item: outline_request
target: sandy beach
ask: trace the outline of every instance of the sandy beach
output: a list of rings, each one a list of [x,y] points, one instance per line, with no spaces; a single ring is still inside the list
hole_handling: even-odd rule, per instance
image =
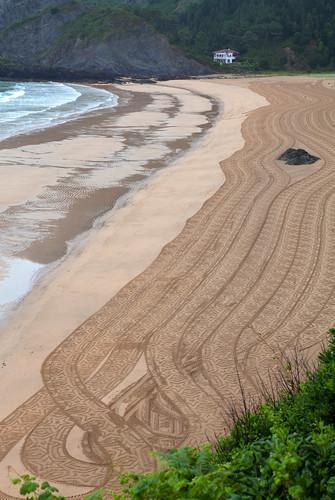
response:
[[[79,238],[62,261],[57,261],[55,265],[16,309],[0,333],[2,341],[1,355],[3,388],[14,383],[6,377],[17,377],[15,384],[18,389],[13,399],[12,407],[1,406],[0,418],[5,416],[18,405],[18,391],[22,394],[22,402],[41,385],[40,367],[47,354],[88,317],[99,309],[129,281],[146,268],[158,255],[165,244],[179,234],[188,218],[196,212],[225,180],[220,165],[221,160],[243,145],[240,129],[241,122],[246,113],[255,106],[264,104],[265,100],[247,90],[221,86],[214,87],[210,97],[216,99],[224,118],[194,146],[189,153],[185,153],[188,144],[181,144],[180,157],[173,163],[166,160],[169,167],[149,182],[137,174],[142,181],[140,190],[121,199],[122,205],[118,210],[99,219],[93,229]],[[172,82],[163,86],[154,85],[131,85],[131,92],[142,96],[146,92],[148,96],[161,96],[163,91],[171,96],[181,95],[186,114],[174,117],[175,125],[169,121],[168,135],[180,134],[177,138],[191,135],[195,127],[201,125],[202,115],[196,115],[195,110],[199,113],[208,112],[211,106],[208,100],[200,96],[201,85],[190,82],[179,82],[177,87]],[[95,137],[68,139],[66,134],[60,142],[50,143],[50,137],[53,132],[48,130],[41,144],[33,145],[45,163],[44,151],[48,150],[47,159],[49,165],[63,163],[67,149],[71,150],[70,158],[66,158],[66,162],[88,163],[90,155],[100,153],[99,147],[107,140]],[[56,238],[51,243],[38,240],[23,252],[23,256],[44,263],[58,245],[63,249],[64,239]],[[120,136],[129,121],[131,127],[146,120],[151,127],[155,117],[153,113],[135,111],[129,112],[127,107],[125,113],[120,115],[121,127]],[[19,364],[34,364],[34,385],[28,384],[29,374],[23,387],[20,383],[20,373],[14,374],[10,367]],[[17,147],[5,150],[4,155],[14,157],[20,152],[24,159],[27,154],[31,163],[31,149],[26,145],[23,151]],[[244,91],[248,99],[242,106],[237,103]],[[122,185],[108,189],[108,194],[118,191],[122,191]],[[71,219],[69,223],[78,231],[78,219],[74,216],[74,224]],[[49,173],[49,169],[42,168],[40,180]],[[226,135],[226,144],[220,145],[220,134]],[[26,196],[31,196],[32,191],[22,189]],[[113,143],[107,143],[113,155]],[[33,189],[38,190],[40,186],[36,181]],[[23,136],[19,147],[28,139]],[[19,356],[13,353],[21,346]],[[13,138],[10,145],[18,146]],[[233,99],[233,104],[224,102]],[[206,156],[205,164],[202,155]]]
[[[334,317],[334,194],[333,81],[310,78],[275,78],[270,79],[198,80],[165,82],[154,85],[115,86],[122,102],[119,108],[35,134],[7,141],[1,145],[0,172],[7,184],[1,183],[0,199],[8,214],[1,228],[12,243],[11,228],[15,222],[15,258],[34,262],[43,276],[7,319],[0,331],[0,422],[0,498],[15,498],[15,491],[8,482],[8,468],[31,472],[57,485],[65,495],[80,497],[100,485],[115,486],[117,472],[124,470],[151,470],[155,465],[149,452],[186,444],[195,445],[226,431],[226,409],[232,400],[240,401],[240,379],[250,397],[257,395],[257,377],[275,368],[283,353],[296,346],[314,357]],[[303,147],[322,159],[309,167],[288,167],[276,159],[287,147]],[[130,170],[120,178],[118,169],[105,167],[115,159]],[[29,219],[39,222],[32,230],[27,230],[27,201],[30,209]],[[39,215],[47,213],[45,225]]]

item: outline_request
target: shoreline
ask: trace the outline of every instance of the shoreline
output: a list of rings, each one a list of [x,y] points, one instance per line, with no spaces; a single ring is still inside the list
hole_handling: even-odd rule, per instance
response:
[[[174,93],[188,91],[188,106],[192,107],[195,97],[193,92],[209,95],[220,103],[220,115],[213,125],[186,153],[182,154],[169,166],[158,171],[144,181],[144,185],[129,197],[127,203],[98,220],[95,226],[83,235],[64,260],[33,288],[21,304],[1,336],[2,352],[5,356],[5,366],[1,366],[0,394],[6,394],[0,412],[1,421],[42,387],[40,368],[46,357],[80,325],[103,306],[128,283],[143,272],[164,250],[165,246],[181,233],[187,222],[222,185],[225,179],[220,163],[245,146],[241,127],[249,111],[267,105],[267,100],[245,87],[217,82],[186,81],[173,82],[164,83],[165,92]],[[20,443],[2,461],[0,469],[0,483],[2,492],[7,480],[7,466],[11,466],[20,472],[25,470],[21,460]],[[62,485],[62,492],[66,495],[83,494],[88,490]],[[76,457],[82,454],[75,443],[68,442]],[[147,93],[162,92],[157,85],[147,87]],[[14,490],[9,485],[5,494],[14,494]],[[186,127],[190,119],[181,122],[180,127]],[[133,374],[129,374],[128,383],[132,383]],[[136,91],[143,92],[144,88],[142,84]],[[26,375],[22,385],[22,373]]]
[[[264,99],[249,90],[229,85],[222,88],[218,82],[215,97],[220,100],[220,93],[227,94],[228,102],[231,95],[239,98],[241,92],[245,94],[245,102],[237,107],[237,115],[233,105],[226,104],[225,109],[220,112],[221,119],[187,152],[182,154],[173,164],[160,170],[153,176],[143,179],[144,185],[128,196],[125,204],[118,200],[123,205],[98,219],[92,229],[79,237],[71,247],[69,254],[43,277],[17,307],[13,316],[1,333],[3,355],[1,361],[6,362],[6,370],[1,371],[4,382],[14,362],[10,353],[23,341],[22,350],[31,358],[36,371],[47,354],[79,324],[101,307],[129,281],[146,268],[159,253],[162,247],[176,236],[182,229],[185,223],[224,182],[220,162],[242,147],[244,143],[240,131],[241,125],[247,112],[265,103]],[[221,144],[214,153],[210,153],[212,133],[219,128],[224,130],[227,144]],[[209,166],[194,165],[199,149],[214,157]],[[200,82],[183,81],[178,83],[178,87],[197,90]],[[25,387],[20,399],[24,399],[32,389],[37,389],[40,383],[40,376],[36,377],[32,388]],[[11,404],[2,407],[1,418],[17,405],[18,393]],[[62,317],[56,329],[48,323],[59,315],[53,311],[62,311]],[[111,234],[114,241],[110,256],[102,251],[104,246],[111,241]],[[135,256],[128,247],[126,255],[122,255],[122,248],[127,248],[131,242],[136,249]],[[197,191],[189,194],[187,183],[196,184]],[[138,208],[143,207],[143,219],[139,221]],[[173,80],[165,86],[173,89],[177,84]],[[95,290],[87,291],[87,283],[95,285]],[[180,209],[170,207],[170,203],[180,203]],[[92,267],[92,273],[84,276],[83,271]],[[45,331],[49,331],[48,340],[43,339]],[[112,283],[106,277],[106,267]],[[69,298],[68,302],[64,296],[64,290]],[[131,228],[131,234],[127,234],[127,228]],[[138,91],[143,90],[143,86],[139,86]],[[0,380],[0,393],[3,386]],[[181,183],[181,192],[177,191]],[[199,176],[195,182],[194,175]]]
[[[128,145],[128,151],[137,148],[136,127],[129,127],[126,118],[147,113],[149,122],[147,127],[150,134],[165,133],[162,123],[150,125],[150,116],[164,116],[160,110],[164,108],[156,104],[149,91],[141,92],[143,86],[137,86],[137,91],[131,92],[131,89],[117,88],[109,85],[102,87],[118,96],[119,103],[117,107],[97,109],[79,117],[53,127],[10,138],[1,142],[0,147],[8,164],[23,162],[22,158],[28,157],[23,168],[5,170],[5,180],[4,185],[8,183],[8,174],[14,170],[13,184],[18,177],[24,179],[23,194],[27,192],[26,181],[30,182],[36,172],[36,168],[30,168],[30,164],[35,167],[36,157],[40,157],[38,175],[44,172],[46,160],[51,167],[42,178],[42,182],[53,182],[52,177],[54,173],[63,175],[63,171],[55,168],[60,156],[66,155],[74,159],[72,149],[79,151],[74,181],[83,174],[93,176],[98,167],[97,175],[101,177],[102,169],[108,174],[109,160],[105,161],[104,155],[113,155],[113,147],[116,152]],[[28,247],[16,252],[17,264],[22,267],[24,263],[21,259],[44,266],[38,273],[44,275],[67,254],[69,245],[73,246],[78,236],[90,229],[95,221],[113,209],[118,200],[136,189],[153,173],[177,158],[199,138],[211,124],[217,114],[213,101],[209,111],[199,112],[194,129],[175,137],[158,140],[147,138],[147,154],[143,148],[138,167],[132,167],[132,158],[129,163],[124,159],[125,167],[120,166],[105,179],[88,191],[84,184],[87,194],[72,186],[70,202],[71,206],[66,215],[57,222],[51,235],[31,242]],[[62,198],[68,187],[64,181],[61,186],[52,188],[51,195]],[[100,126],[100,146],[94,136]],[[180,115],[175,102],[169,110]],[[154,150],[154,143],[161,144],[162,151]],[[167,127],[174,121],[166,115]],[[115,140],[115,131],[120,138],[118,146]],[[157,86],[157,97],[162,92],[162,88]],[[111,132],[105,133],[104,126],[110,127]],[[86,130],[86,140],[79,131]],[[1,289],[5,297],[6,282]],[[13,304],[14,315],[19,304]],[[117,123],[124,121],[124,125],[121,129]],[[54,159],[49,161],[50,151]],[[2,316],[7,315],[6,306]],[[85,148],[89,159],[85,159]],[[86,170],[81,167],[88,163]],[[180,101],[178,105],[182,105],[183,95]],[[92,155],[95,148],[98,153]],[[35,273],[35,264],[31,271]],[[7,289],[11,287],[10,280]],[[150,152],[151,143],[153,151]],[[25,266],[27,273],[29,268]]]
[[[333,166],[334,137],[331,104],[334,99],[334,81],[277,78],[258,82],[252,80],[235,83],[210,82],[170,82],[170,92],[196,89],[225,103],[219,119],[200,142],[173,165],[159,173],[88,237],[36,295],[30,305],[10,339],[16,338],[20,349],[12,350],[12,369],[2,368],[1,384],[7,409],[20,405],[0,422],[0,498],[8,499],[18,494],[9,484],[8,471],[12,466],[19,473],[29,472],[56,485],[64,495],[79,498],[98,487],[120,488],[116,476],[125,471],[146,472],[156,467],[149,452],[185,446],[195,447],[214,436],[227,434],[230,404],[241,404],[241,383],[247,399],[258,400],[260,377],[264,380],[293,354],[300,353],[313,361],[320,350],[335,312],[333,248],[335,244],[333,225],[335,176]],[[322,159],[314,165],[301,167],[287,166],[277,159],[289,147],[303,148]],[[41,357],[40,376],[36,371]]]
[[[62,101],[53,107],[52,99],[49,100],[50,106],[37,112],[37,116],[49,112],[61,112],[61,116],[50,119],[34,127],[31,123],[29,127],[25,124],[26,128],[21,130],[17,129],[16,132],[6,136],[0,136],[0,148],[8,141],[18,141],[23,137],[28,138],[32,135],[54,128],[90,115],[92,113],[98,113],[105,110],[108,111],[118,106],[118,97],[109,89],[105,92],[105,96],[111,95],[107,100],[103,101],[102,96],[99,90],[106,90],[93,85],[87,85],[79,83],[58,82],[50,81],[44,83],[49,84],[50,89],[55,90],[55,86],[71,89],[77,94],[73,100]],[[7,81],[14,85],[12,91],[18,86],[25,84],[30,84],[38,87],[33,88],[33,92],[38,89],[40,94],[44,92],[38,86],[43,84],[43,82],[39,82]],[[25,97],[32,89],[24,87],[25,88],[18,87]],[[29,112],[20,116],[20,122],[27,116],[32,116]],[[96,102],[96,97],[100,95],[99,102]],[[0,79],[0,84],[4,83],[4,79]],[[5,122],[6,127],[11,123]],[[62,97],[62,93],[55,96]],[[71,107],[66,111],[63,109]],[[93,90],[97,90],[96,94]]]

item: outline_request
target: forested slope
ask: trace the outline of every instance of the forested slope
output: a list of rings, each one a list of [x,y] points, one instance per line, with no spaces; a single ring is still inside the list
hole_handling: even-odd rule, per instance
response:
[[[151,7],[146,7],[143,11],[143,15],[152,22],[161,31],[167,33],[173,43],[180,45],[189,52],[201,56],[211,56],[211,51],[224,46],[230,46],[240,51],[244,59],[264,68],[282,68],[289,67],[307,69],[334,67],[335,63],[335,2],[316,0],[242,0],[200,0],[182,8],[181,2],[174,0],[174,10],[170,8],[168,13],[155,9],[155,0],[150,0]]]
[[[0,0],[0,77],[20,77],[73,79],[100,78],[109,79],[122,76],[172,78],[178,76],[184,76],[208,73],[209,69],[184,55],[182,49],[171,45],[167,37],[142,16],[137,15],[132,7],[118,6],[118,2],[92,2],[88,0]]]
[[[0,71],[2,75],[21,74],[25,75],[86,77],[147,76],[169,77],[214,72],[208,66],[211,62],[212,51],[223,46],[229,46],[241,52],[242,59],[238,68],[261,69],[332,69],[335,65],[335,2],[315,0],[196,0],[0,0]]]

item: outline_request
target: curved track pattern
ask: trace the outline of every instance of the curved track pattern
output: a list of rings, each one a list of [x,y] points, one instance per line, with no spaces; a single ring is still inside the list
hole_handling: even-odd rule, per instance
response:
[[[26,468],[43,479],[87,489],[115,484],[115,477],[120,470],[150,470],[155,466],[149,452],[187,444],[195,445],[216,433],[224,432],[227,404],[240,398],[240,379],[249,395],[257,393],[257,377],[274,368],[282,355],[296,345],[314,355],[335,317],[335,176],[334,91],[319,83],[254,83],[254,89],[269,99],[270,105],[251,114],[244,124],[243,131],[246,142],[245,148],[221,164],[227,181],[195,216],[190,219],[181,234],[163,249],[156,261],[142,274],[130,283],[102,309],[80,327],[47,358],[42,368],[44,388],[0,424],[0,461],[21,441],[21,459]],[[304,146],[322,158],[315,170],[306,168],[297,179],[275,159],[283,150],[295,145]],[[74,442],[82,452],[73,454]]]

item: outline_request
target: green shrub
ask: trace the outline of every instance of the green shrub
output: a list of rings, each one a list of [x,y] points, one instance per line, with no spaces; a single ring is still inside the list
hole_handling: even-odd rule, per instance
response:
[[[52,486],[47,482],[42,482],[41,484],[37,482],[36,477],[27,475],[22,475],[12,480],[12,484],[20,486],[20,495],[28,500],[65,500],[64,496],[58,496],[58,489]]]

